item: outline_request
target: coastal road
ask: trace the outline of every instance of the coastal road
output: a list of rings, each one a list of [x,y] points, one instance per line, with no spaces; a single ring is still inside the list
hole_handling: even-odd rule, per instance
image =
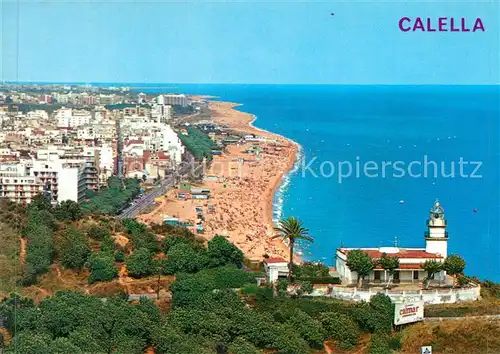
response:
[[[169,176],[163,180],[161,182],[156,188],[144,194],[143,197],[135,201],[135,204],[130,206],[124,210],[122,212],[118,217],[121,219],[129,218],[133,218],[141,212],[150,206],[154,203],[154,199],[159,197],[167,193],[172,186],[177,183],[180,178],[185,177],[191,172],[200,166],[196,166],[196,162],[192,156],[189,156],[188,161],[184,161],[184,164],[173,175]]]

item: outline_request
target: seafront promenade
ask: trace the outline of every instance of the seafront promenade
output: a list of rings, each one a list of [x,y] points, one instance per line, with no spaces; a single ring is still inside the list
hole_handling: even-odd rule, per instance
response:
[[[226,102],[208,101],[214,123],[226,132],[233,132],[248,137],[234,144],[228,145],[222,154],[215,156],[205,172],[208,177],[195,187],[210,190],[210,200],[182,200],[177,198],[178,190],[171,189],[165,196],[166,202],[160,205],[150,213],[137,216],[145,223],[161,223],[166,216],[185,221],[197,219],[198,214],[197,210],[205,209],[210,205],[210,212],[203,215],[204,237],[210,239],[217,234],[226,236],[242,250],[249,259],[261,260],[264,255],[288,257],[288,247],[280,240],[270,238],[274,235],[273,208],[273,199],[284,177],[293,168],[298,148],[296,143],[279,135],[256,128],[251,125],[255,118],[250,114],[236,110],[237,104]]]

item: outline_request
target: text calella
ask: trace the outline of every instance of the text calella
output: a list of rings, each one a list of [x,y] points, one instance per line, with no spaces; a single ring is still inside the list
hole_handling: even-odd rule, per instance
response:
[[[402,17],[399,21],[399,29],[404,32],[473,32],[480,31],[485,32],[484,25],[480,17],[473,20],[470,20],[464,17],[460,18],[447,17],[431,18],[425,18],[417,17],[413,18],[407,17]]]

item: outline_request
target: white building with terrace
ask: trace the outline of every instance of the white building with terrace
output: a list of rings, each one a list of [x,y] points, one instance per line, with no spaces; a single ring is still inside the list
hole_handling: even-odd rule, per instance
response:
[[[427,260],[443,262],[447,256],[448,233],[446,230],[447,223],[445,217],[444,210],[437,200],[430,210],[430,216],[427,221],[428,231],[425,232],[425,248],[419,248],[386,247],[374,248],[356,248],[360,249],[369,255],[374,261],[381,258],[384,253],[388,255],[398,257],[400,265],[396,270],[393,276],[392,282],[406,284],[421,284],[424,279],[427,275],[422,266]],[[357,273],[351,270],[347,265],[347,256],[354,248],[339,248],[336,252],[336,269],[344,285],[355,284],[358,278]],[[364,280],[370,283],[387,283],[389,280],[389,274],[378,265]],[[443,283],[447,280],[444,270],[432,276],[431,282],[436,282]]]

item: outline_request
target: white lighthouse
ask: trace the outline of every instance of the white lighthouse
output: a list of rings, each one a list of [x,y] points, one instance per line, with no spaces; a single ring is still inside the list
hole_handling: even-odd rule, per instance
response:
[[[436,201],[430,210],[430,216],[427,222],[428,230],[425,234],[426,248],[426,252],[431,253],[438,254],[445,258],[447,257],[447,253],[448,233],[446,229],[447,224],[444,215],[444,210],[440,204],[438,200]]]

